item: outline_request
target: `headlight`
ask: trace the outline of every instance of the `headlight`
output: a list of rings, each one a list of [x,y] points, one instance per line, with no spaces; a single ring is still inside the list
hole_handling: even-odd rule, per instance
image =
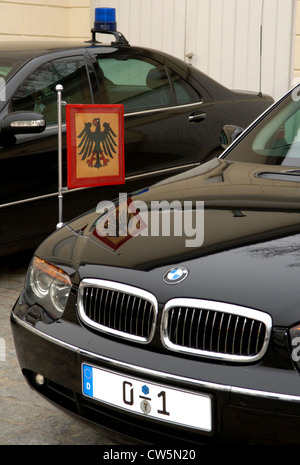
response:
[[[60,318],[64,312],[71,288],[71,282],[69,276],[61,269],[35,256],[32,263],[28,271],[26,281],[25,288],[26,298],[29,304],[33,304],[36,303],[42,306],[49,314],[52,318]]]

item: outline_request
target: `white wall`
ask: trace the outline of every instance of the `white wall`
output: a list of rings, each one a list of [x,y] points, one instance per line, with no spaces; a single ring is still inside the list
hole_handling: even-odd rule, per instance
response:
[[[148,46],[167,52],[184,59],[224,84],[231,88],[257,91],[262,90],[277,99],[290,88],[293,77],[295,25],[296,19],[296,0],[93,0],[93,7],[116,7],[118,30],[123,33],[132,45]],[[262,61],[260,57],[260,27],[262,23]],[[191,51],[194,55],[192,59],[186,57]]]

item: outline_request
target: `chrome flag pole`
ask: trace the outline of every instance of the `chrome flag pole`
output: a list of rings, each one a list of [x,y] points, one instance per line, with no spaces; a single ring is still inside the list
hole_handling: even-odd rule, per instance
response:
[[[59,84],[56,86],[57,96],[57,101],[58,123],[58,219],[57,230],[63,226],[63,187],[62,164],[62,114],[61,110],[62,106],[62,96],[63,86]]]

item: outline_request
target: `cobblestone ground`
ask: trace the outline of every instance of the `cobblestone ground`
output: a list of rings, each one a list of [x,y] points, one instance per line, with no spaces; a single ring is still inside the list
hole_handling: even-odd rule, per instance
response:
[[[23,286],[27,266],[30,260],[29,256],[23,256],[20,258],[0,259],[0,445],[110,445],[135,444],[127,442],[122,442],[122,438],[107,435],[101,429],[66,414],[50,404],[29,388],[20,371],[14,348],[10,326],[10,312],[14,303],[18,297]]]

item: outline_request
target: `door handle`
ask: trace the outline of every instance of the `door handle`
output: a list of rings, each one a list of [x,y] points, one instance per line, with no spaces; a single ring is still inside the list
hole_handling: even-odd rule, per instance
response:
[[[203,121],[206,117],[206,113],[194,112],[196,113],[192,113],[189,117],[189,122],[198,122]]]

